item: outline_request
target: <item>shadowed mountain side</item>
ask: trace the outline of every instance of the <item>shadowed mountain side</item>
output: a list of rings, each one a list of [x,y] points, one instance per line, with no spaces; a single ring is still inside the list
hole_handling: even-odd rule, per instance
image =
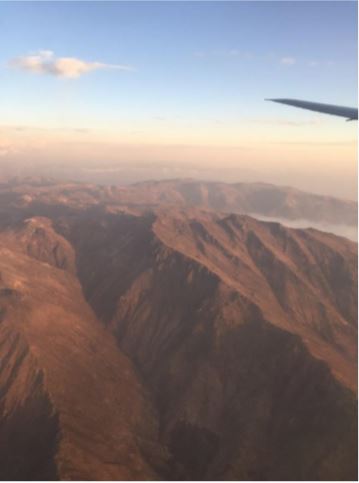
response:
[[[356,245],[349,241],[313,230],[295,230],[237,215],[221,216],[194,210],[163,210],[144,215],[110,214],[91,216],[89,212],[71,221],[63,218],[56,223],[56,229],[65,235],[75,249],[79,276],[87,299],[98,315],[117,337],[120,346],[135,362],[152,393],[159,412],[161,441],[169,447],[172,455],[172,476],[179,479],[351,479],[356,477],[356,399],[354,393],[356,386]]]
[[[0,237],[0,311],[1,315],[0,334],[2,361],[0,369],[0,473],[2,479],[154,479],[158,474],[156,468],[163,467],[166,456],[157,441],[157,426],[155,413],[146,392],[140,383],[129,359],[120,352],[109,335],[97,321],[83,297],[81,287],[72,272],[73,249],[63,239],[61,259],[54,259],[50,249],[54,239],[60,244],[60,237],[53,231],[49,220],[33,220],[23,229],[19,229],[19,244],[10,249],[9,241],[15,233],[3,233]],[[30,240],[24,231],[31,229],[39,222],[42,230],[35,246],[42,244],[41,250],[30,250],[32,256],[25,254],[29,249],[24,240]],[[71,271],[65,271],[53,265],[62,264],[68,264]],[[29,247],[34,247],[33,235]]]
[[[163,261],[173,257],[172,263],[180,266],[180,260],[192,267],[224,284],[261,309],[265,318],[278,326],[304,336],[308,344],[315,340],[316,350],[321,357],[330,352],[335,361],[333,367],[340,375],[340,366],[348,386],[355,380],[354,374],[349,375],[348,370],[355,359],[356,309],[356,244],[335,236],[311,230],[292,230],[276,223],[259,222],[249,217],[236,215],[222,216],[196,211],[187,212],[163,210],[157,213],[136,216],[128,214],[107,214],[92,216],[88,213],[78,218],[70,225],[64,219],[55,226],[66,235],[76,249],[79,274],[86,296],[100,317],[108,323],[116,311],[117,303],[134,282],[141,278],[144,285],[152,286],[148,279],[158,274],[160,284]],[[181,297],[191,284],[193,275],[181,276],[181,269],[174,270],[173,289],[168,298],[172,304],[172,298]],[[206,278],[197,283],[199,287],[205,283]],[[186,296],[179,306],[186,306]],[[163,282],[163,289],[167,290],[168,284]]]
[[[0,329],[1,364],[0,373],[0,479],[5,480],[20,480],[24,479],[37,480],[49,480],[58,479],[58,473],[55,460],[60,429],[57,413],[44,386],[43,377],[43,372],[30,352],[27,342],[20,332],[16,331],[9,322],[5,313],[5,306],[17,303],[20,296],[16,290],[2,287],[0,291],[1,322]]]

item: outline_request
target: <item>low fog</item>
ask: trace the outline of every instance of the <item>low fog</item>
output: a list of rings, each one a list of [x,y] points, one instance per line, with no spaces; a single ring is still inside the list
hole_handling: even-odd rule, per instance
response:
[[[350,226],[341,224],[337,224],[321,223],[303,219],[293,220],[289,220],[284,218],[274,217],[267,217],[259,214],[251,213],[250,216],[263,221],[272,221],[277,222],[289,227],[294,228],[314,228],[321,231],[335,234],[336,235],[344,237],[356,242],[358,241],[358,230],[357,226]]]

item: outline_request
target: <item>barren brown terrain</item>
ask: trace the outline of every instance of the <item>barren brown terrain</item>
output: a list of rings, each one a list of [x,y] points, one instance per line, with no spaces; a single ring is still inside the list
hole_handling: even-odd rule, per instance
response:
[[[14,480],[46,479],[143,480],[357,480],[357,244],[347,239],[312,229],[292,229],[275,222],[264,222],[243,214],[229,214],[229,204],[214,207],[207,189],[207,203],[172,202],[174,197],[148,187],[126,189],[55,183],[42,181],[3,183],[0,197],[0,478]],[[148,188],[154,201],[149,203]]]
[[[23,179],[12,178],[7,182],[0,183],[0,193],[11,193],[14,198],[23,196],[25,204],[35,197],[38,201],[42,200],[68,204],[77,206],[102,203],[129,206],[139,208],[154,208],[166,206],[185,208],[198,208],[205,210],[282,218],[288,220],[304,220],[316,222],[353,226],[357,226],[357,205],[356,201],[339,199],[334,197],[314,194],[306,192],[290,187],[273,185],[266,183],[234,183],[208,182],[191,179],[180,179],[156,181],[147,181],[125,186],[103,186],[81,183],[59,183],[50,178],[31,177]]]

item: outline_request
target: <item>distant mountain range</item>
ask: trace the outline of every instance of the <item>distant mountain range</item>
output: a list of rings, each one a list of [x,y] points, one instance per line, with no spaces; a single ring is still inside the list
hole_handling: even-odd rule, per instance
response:
[[[290,187],[285,187],[264,183],[236,183],[232,184],[216,182],[201,182],[193,180],[169,180],[171,181],[149,182],[139,183],[129,190],[129,200],[143,197],[144,202],[150,202],[154,204],[171,203],[182,206],[194,206],[219,211],[234,212],[246,214],[257,214],[270,217],[281,217],[289,220],[302,219],[318,222],[339,223],[357,225],[357,203],[352,201],[338,199],[330,196],[316,195],[298,190]]]
[[[188,179],[184,179],[161,181],[149,181],[127,186],[100,186],[77,183],[58,183],[52,179],[35,178],[19,179],[14,178],[9,182],[0,185],[1,193],[9,191],[20,196],[25,193],[29,197],[34,197],[38,200],[44,200],[48,197],[61,203],[66,199],[66,203],[78,202],[91,203],[109,203],[122,204],[139,207],[154,207],[166,205],[181,207],[195,207],[207,210],[255,215],[292,220],[304,220],[316,223],[322,223],[357,226],[357,202],[339,199],[334,197],[313,194],[289,187],[278,186],[265,183],[236,183],[232,184],[217,182],[205,182]]]
[[[2,184],[0,193],[0,479],[190,480],[357,480],[357,243],[313,229],[292,229],[275,222],[264,222],[243,214],[225,213],[232,202],[277,213],[304,213],[312,195],[266,185],[228,185],[178,181],[142,184],[127,188],[101,187],[30,180]],[[329,198],[313,197],[329,217],[329,203],[337,204],[337,213],[346,206],[355,211],[357,205]],[[270,208],[264,199],[277,199]],[[215,198],[216,185],[221,195]]]

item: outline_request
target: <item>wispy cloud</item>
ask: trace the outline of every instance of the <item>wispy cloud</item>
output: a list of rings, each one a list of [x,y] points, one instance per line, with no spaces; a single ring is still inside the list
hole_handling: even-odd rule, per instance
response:
[[[295,64],[296,63],[296,59],[293,57],[289,57],[289,56],[287,57],[282,57],[280,60],[280,62],[281,64],[290,66]]]
[[[291,145],[296,146],[294,145],[301,146],[309,147],[337,146],[341,146],[348,147],[352,146],[355,147],[357,143],[356,140],[342,141],[317,141],[319,142],[313,141],[304,140],[302,141],[284,141],[276,142],[278,141],[268,142],[268,144],[275,145]]]
[[[130,71],[135,70],[130,65],[114,64],[109,64],[101,62],[92,62],[73,57],[56,57],[53,51],[47,50],[42,50],[33,54],[14,58],[9,61],[9,66],[18,69],[39,74],[51,75],[56,77],[60,77],[72,79],[76,79],[83,75],[92,71],[107,69],[113,69],[125,71]]]
[[[290,67],[296,65],[300,66],[319,67],[329,67],[335,65],[335,62],[328,60],[320,60],[314,59],[310,60],[303,59],[299,59],[292,55],[282,55],[271,52],[267,53],[256,53],[238,48],[227,48],[222,49],[202,50],[197,50],[193,52],[193,56],[199,59],[219,59],[224,58],[236,60],[249,61],[269,62],[274,65],[279,64]]]
[[[254,56],[253,55],[252,53],[248,51],[244,51],[240,49],[234,48],[230,48],[232,49],[218,49],[213,51],[213,55],[221,57],[233,57],[245,59],[250,59]]]
[[[199,58],[210,57],[234,58],[245,59],[251,59],[255,56],[250,52],[235,48],[230,48],[226,49],[215,49],[207,51],[198,50],[193,53],[194,56]]]
[[[329,67],[333,66],[335,64],[333,61],[329,60],[330,61],[324,61],[312,60],[308,62],[308,65],[311,67],[321,67],[319,66]]]
[[[283,119],[250,119],[249,122],[255,124],[269,125],[282,126],[293,126],[295,127],[313,125],[317,125],[322,123],[322,121],[318,119],[312,119],[301,121],[295,121]]]
[[[204,51],[198,50],[196,51],[192,54],[196,57],[201,58],[206,57],[207,53]]]
[[[42,131],[53,132],[55,131],[72,132],[84,134],[82,133],[88,133],[92,131],[90,128],[84,127],[74,127],[70,126],[60,127],[62,126],[56,127],[49,127],[29,125],[0,125],[0,133],[5,132],[14,132],[37,131]]]

